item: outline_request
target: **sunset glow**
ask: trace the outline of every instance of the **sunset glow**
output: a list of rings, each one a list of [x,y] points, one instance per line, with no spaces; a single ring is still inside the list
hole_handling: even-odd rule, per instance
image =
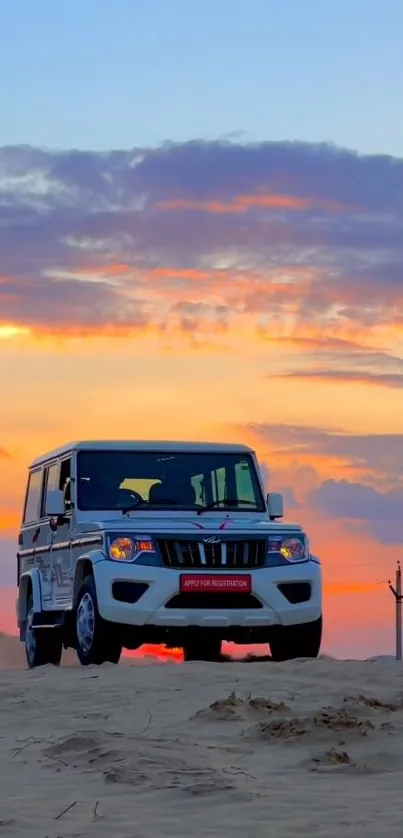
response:
[[[32,187],[39,151],[15,149],[13,158],[0,150],[0,160],[15,187],[6,193],[14,208],[0,235],[0,376],[2,387],[0,454],[0,568],[2,587],[1,630],[15,631],[15,551],[28,463],[38,454],[73,438],[166,438],[246,442],[256,449],[267,486],[284,493],[287,519],[306,525],[314,551],[323,561],[325,585],[325,652],[362,655],[391,650],[393,643],[393,607],[387,588],[403,543],[402,507],[403,495],[403,347],[401,251],[394,224],[400,224],[403,163],[396,158],[391,180],[386,158],[366,157],[323,145],[267,143],[253,145],[208,141],[144,151],[134,165],[135,152],[90,153],[79,162],[73,151],[40,152],[42,192]],[[160,651],[161,657],[182,661],[181,651]]]

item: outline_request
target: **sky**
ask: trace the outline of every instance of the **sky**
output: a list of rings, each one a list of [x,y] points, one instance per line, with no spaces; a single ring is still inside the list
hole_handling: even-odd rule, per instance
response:
[[[60,8],[46,1],[0,0],[0,393],[0,630],[15,631],[15,548],[28,462],[40,453],[73,438],[174,438],[246,442],[256,448],[268,488],[285,492],[287,519],[303,523],[324,566],[325,652],[350,657],[393,652],[394,604],[387,586],[403,547],[403,241],[403,58],[399,41],[403,23],[403,8],[399,2],[260,2],[160,0],[70,3]]]
[[[0,0],[0,66],[1,140],[3,144],[30,144],[49,147],[106,150],[197,138],[208,139],[237,134],[249,141],[280,140],[328,141],[369,153],[403,154],[403,63],[401,55],[401,33],[403,29],[403,7],[400,0],[339,0],[325,4],[322,0],[119,0],[74,0],[56,4],[51,0]]]

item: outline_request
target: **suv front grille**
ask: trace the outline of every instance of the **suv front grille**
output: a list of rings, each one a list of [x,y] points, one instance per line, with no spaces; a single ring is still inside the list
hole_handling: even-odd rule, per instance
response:
[[[221,541],[217,542],[191,541],[168,539],[159,539],[158,544],[164,566],[176,568],[203,568],[232,569],[259,568],[265,566],[267,553],[267,544],[265,539],[257,539],[237,541]]]

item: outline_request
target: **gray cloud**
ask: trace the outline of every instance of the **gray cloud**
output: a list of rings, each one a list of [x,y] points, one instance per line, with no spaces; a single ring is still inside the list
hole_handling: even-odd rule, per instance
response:
[[[281,484],[272,487],[273,491],[279,491],[283,496],[284,506],[286,518],[290,509],[294,510],[299,509],[301,505],[295,496],[294,489],[289,486],[282,486]]]
[[[353,533],[370,535],[382,544],[397,545],[403,543],[403,481],[401,476],[403,467],[403,434],[385,435],[348,435],[310,427],[278,425],[249,425],[248,429],[253,431],[259,444],[260,453],[270,461],[268,452],[262,451],[262,446],[269,446],[272,457],[285,450],[292,456],[292,468],[287,480],[286,470],[281,476],[282,481],[292,483],[291,473],[296,486],[289,485],[290,494],[283,488],[287,501],[287,506],[300,508],[303,515],[303,508],[316,510],[344,523],[345,527]],[[317,456],[337,457],[350,462],[350,467],[372,471],[372,482],[379,483],[379,487],[358,481],[329,479],[321,483],[314,467]],[[302,489],[303,498],[302,503],[292,502],[295,491]],[[300,463],[308,456],[312,456],[312,466],[307,469]],[[385,489],[385,483],[396,483],[393,489]]]
[[[228,142],[193,142],[174,144],[146,153],[136,169],[136,178],[144,190],[150,189],[155,199],[169,197],[229,197],[265,189],[276,193],[283,192],[303,198],[314,197],[323,201],[332,201],[368,209],[403,210],[403,197],[398,185],[403,179],[403,161],[382,155],[362,157],[355,153],[327,144],[313,144],[294,142],[268,142],[257,144],[239,144]],[[235,181],[234,172],[240,173]]]
[[[396,544],[403,543],[403,520],[402,516],[403,502],[403,490],[399,489],[382,493],[370,486],[343,480],[339,481],[327,480],[309,495],[308,503],[320,509],[335,518],[353,521],[362,521],[359,525],[359,531],[368,531],[380,542],[386,544]]]
[[[295,496],[294,491],[290,486],[283,485],[276,480],[276,474],[273,479],[272,471],[268,465],[264,462],[260,460],[259,465],[265,492],[273,491],[280,492],[283,496],[284,505],[286,512],[290,509],[296,509],[301,506]]]
[[[297,357],[293,356],[289,364],[290,369],[277,374],[270,374],[266,377],[270,379],[274,377],[330,381],[361,382],[393,388],[403,388],[403,359],[386,352],[366,347],[352,341],[331,339],[326,337],[310,340],[299,339],[284,341],[285,352],[290,346],[299,349]],[[320,351],[320,367],[318,363],[318,351]]]
[[[0,149],[0,318],[33,326],[64,325],[68,319],[77,329],[112,323],[126,327],[160,319],[162,306],[167,306],[167,284],[152,280],[153,300],[144,302],[151,288],[147,270],[155,268],[209,271],[218,264],[229,264],[230,274],[214,275],[214,296],[222,318],[227,320],[234,309],[257,318],[263,313],[268,323],[286,318],[288,309],[284,283],[279,282],[279,273],[285,272],[293,290],[292,298],[297,325],[314,319],[325,327],[340,321],[373,326],[381,322],[400,322],[403,299],[403,246],[401,236],[403,216],[403,160],[382,156],[362,156],[327,144],[207,142],[197,141],[151,149],[113,150],[109,152],[49,151],[26,146]],[[200,305],[196,325],[211,317],[207,299],[212,284],[196,282],[191,275],[169,286],[174,302]],[[108,271],[119,262],[128,267],[121,277]],[[255,277],[259,286],[235,282],[238,276]],[[279,196],[288,200],[265,204],[261,196]],[[77,274],[94,269],[97,283]],[[232,209],[241,196],[247,199],[241,212]]]
[[[378,481],[380,486],[386,482],[393,485],[397,488],[403,486],[403,434],[349,434],[331,431],[321,428],[279,424],[263,424],[251,423],[243,429],[253,433],[260,448],[267,446],[271,454],[288,452],[298,464],[299,459],[312,458],[312,465],[315,466],[315,459],[319,456],[337,457],[344,462],[345,469],[369,471],[373,474],[371,483]]]

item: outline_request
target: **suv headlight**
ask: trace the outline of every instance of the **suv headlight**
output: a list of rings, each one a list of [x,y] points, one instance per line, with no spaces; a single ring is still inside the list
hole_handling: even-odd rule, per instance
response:
[[[277,554],[281,555],[283,559],[291,563],[299,562],[308,560],[309,556],[309,546],[306,536],[302,534],[298,535],[287,535],[280,537],[273,537],[269,538],[268,548],[269,556],[273,557]]]
[[[148,539],[137,539],[125,536],[121,536],[112,540],[109,545],[109,557],[115,561],[124,561],[128,562],[135,561],[138,556],[142,553],[155,553],[155,547],[153,541]]]

